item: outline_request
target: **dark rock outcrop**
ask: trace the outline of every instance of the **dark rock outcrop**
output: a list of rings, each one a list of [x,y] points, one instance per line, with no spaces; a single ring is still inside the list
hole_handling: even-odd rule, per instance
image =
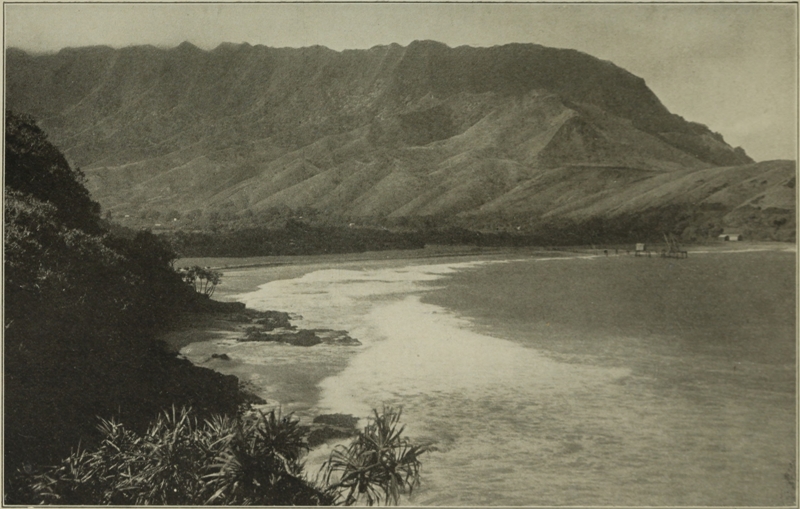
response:
[[[307,441],[309,447],[315,447],[331,440],[340,440],[350,438],[357,434],[356,426],[358,423],[359,419],[351,415],[343,414],[325,414],[317,416],[313,419],[313,424],[307,427],[308,432]]]
[[[242,341],[280,342],[296,346],[303,346],[307,347],[325,343],[326,344],[348,346],[357,346],[362,344],[359,341],[349,336],[348,331],[339,331],[328,329],[313,329],[309,330],[292,328],[275,330],[258,327],[248,327],[245,331],[245,335],[237,340]]]

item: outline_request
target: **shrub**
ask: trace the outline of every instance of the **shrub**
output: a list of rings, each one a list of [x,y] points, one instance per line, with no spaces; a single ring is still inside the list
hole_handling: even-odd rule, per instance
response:
[[[325,466],[327,483],[336,473],[341,472],[340,480],[321,490],[304,479],[302,458],[307,450],[306,431],[291,415],[283,416],[276,410],[247,417],[216,416],[199,424],[190,409],[171,410],[160,414],[143,435],[137,434],[114,420],[101,420],[99,427],[102,437],[98,446],[90,449],[80,447],[58,465],[37,474],[18,473],[13,484],[18,487],[16,497],[26,503],[70,505],[192,505],[211,504],[234,505],[350,505],[363,501],[370,505],[382,502],[397,504],[400,494],[417,486],[420,464],[418,457],[426,449],[411,444],[402,434],[403,427],[398,427],[400,413],[390,408],[375,416],[349,447],[336,448]]]
[[[278,412],[272,410],[268,413],[259,412],[257,418],[234,421],[234,432],[224,451],[218,455],[214,464],[210,466],[206,478],[213,493],[205,502],[231,505],[317,505],[331,500],[305,482],[301,477],[303,466],[300,459],[307,449],[303,432],[297,421],[288,416],[284,417]]]
[[[204,426],[199,426],[189,410],[176,411],[174,407],[171,412],[164,412],[153,422],[144,435],[138,435],[115,421],[101,420],[99,427],[102,437],[100,445],[91,451],[79,449],[55,467],[36,477],[31,488],[37,503],[78,504],[84,505],[97,504],[177,504],[196,505],[206,501],[207,483],[203,475],[218,455],[222,454],[233,435],[231,423],[225,419],[216,419]]]
[[[101,420],[99,427],[103,437],[99,446],[93,450],[79,449],[55,467],[29,478],[31,502],[64,504],[183,505],[217,504],[258,505],[318,504],[331,499],[300,478],[302,467],[299,460],[306,447],[297,421],[273,411],[253,419],[214,417],[199,425],[189,409],[173,410],[161,414],[143,435],[136,434],[115,421]]]
[[[373,410],[374,415],[370,422],[348,446],[339,446],[331,453],[331,457],[322,468],[326,468],[325,479],[329,485],[328,492],[334,496],[337,502],[349,505],[366,502],[370,506],[384,502],[397,504],[401,493],[410,492],[419,484],[420,455],[426,451],[426,447],[411,444],[408,438],[402,436],[405,426],[399,426],[401,411],[385,406],[382,413]],[[339,480],[331,484],[331,479],[338,475]]]

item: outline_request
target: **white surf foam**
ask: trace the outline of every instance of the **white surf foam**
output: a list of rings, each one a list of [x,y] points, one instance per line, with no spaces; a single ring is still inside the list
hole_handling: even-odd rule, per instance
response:
[[[471,394],[475,399],[513,393],[538,397],[545,391],[557,389],[566,393],[600,381],[625,376],[628,371],[578,366],[554,361],[534,350],[510,341],[472,332],[468,321],[457,317],[440,307],[420,302],[419,296],[407,296],[402,300],[375,307],[365,318],[376,335],[376,341],[350,361],[348,367],[340,374],[323,381],[321,406],[329,410],[364,416],[387,401],[412,402],[415,397],[433,394],[446,398],[448,394]]]
[[[489,263],[506,263],[498,261],[476,261],[446,264],[415,265],[399,268],[385,268],[365,270],[326,269],[309,273],[295,279],[274,281],[261,285],[257,291],[235,296],[235,300],[243,302],[250,308],[262,310],[284,310],[302,315],[302,322],[297,324],[304,328],[345,328],[353,335],[359,327],[362,317],[372,309],[371,302],[396,296],[432,290],[434,286],[422,284],[438,280],[457,271],[476,267]]]

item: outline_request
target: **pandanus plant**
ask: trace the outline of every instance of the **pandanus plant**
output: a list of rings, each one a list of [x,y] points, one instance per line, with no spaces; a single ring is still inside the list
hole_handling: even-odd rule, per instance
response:
[[[373,410],[373,416],[364,430],[347,446],[340,445],[332,451],[330,459],[323,464],[328,491],[343,505],[351,505],[364,502],[368,505],[398,503],[400,495],[407,492],[409,495],[419,483],[419,473],[421,465],[419,458],[427,449],[425,446],[415,445],[402,435],[405,427],[399,424],[402,411],[385,406],[382,413]]]
[[[90,449],[79,449],[59,464],[39,473],[22,473],[19,497],[27,503],[45,503],[87,505],[111,504],[122,505],[314,505],[398,503],[401,494],[412,491],[419,483],[420,456],[427,448],[411,444],[402,434],[405,428],[399,425],[400,412],[388,407],[375,415],[349,446],[336,448],[324,466],[326,487],[317,487],[305,480],[301,458],[307,450],[306,432],[291,415],[282,416],[280,411],[260,412],[254,417],[213,417],[199,424],[191,410],[173,408],[160,414],[143,435],[135,433],[114,420],[101,420],[99,445]]]
[[[304,432],[297,421],[288,416],[282,416],[280,411],[272,410],[268,413],[258,412],[258,418],[233,421],[234,432],[225,449],[210,467],[210,472],[204,477],[214,491],[205,503],[247,505],[285,505],[290,504],[315,505],[326,501],[308,486],[302,478],[303,465],[299,460],[307,448]]]

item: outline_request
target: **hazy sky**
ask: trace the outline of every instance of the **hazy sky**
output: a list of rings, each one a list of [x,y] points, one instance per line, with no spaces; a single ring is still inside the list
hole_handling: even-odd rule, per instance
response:
[[[720,132],[731,145],[742,146],[755,160],[796,159],[797,127],[797,11],[793,4],[644,5],[490,4],[401,4],[66,4],[5,4],[4,16],[6,45],[34,51],[54,51],[68,46],[103,45],[118,47],[139,44],[174,46],[186,40],[208,50],[223,42],[246,42],[278,47],[298,47],[319,44],[336,50],[362,48],[395,42],[405,45],[416,39],[434,39],[450,45],[489,46],[513,42],[531,42],[553,47],[572,48],[609,60],[641,77],[671,111]]]

